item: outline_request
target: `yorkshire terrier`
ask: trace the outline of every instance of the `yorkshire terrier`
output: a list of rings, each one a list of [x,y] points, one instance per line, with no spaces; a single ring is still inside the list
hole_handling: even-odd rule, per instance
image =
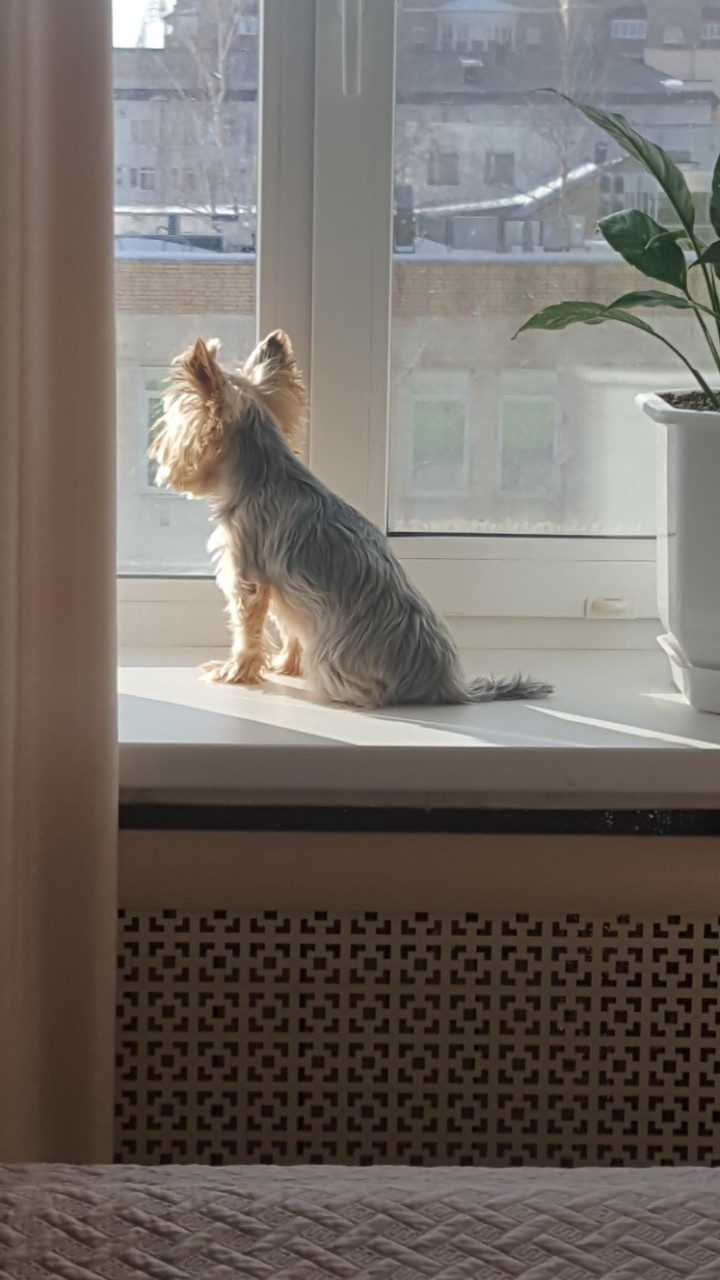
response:
[[[399,704],[452,704],[548,696],[552,686],[519,677],[464,679],[455,643],[444,622],[410,582],[382,533],[365,517],[326,488],[301,461],[298,448],[307,414],[307,395],[287,335],[277,330],[258,345],[238,372],[227,372],[217,362],[218,343],[199,341],[176,359],[164,400],[164,414],[149,455],[157,461],[156,483],[195,498],[209,498],[216,529],[210,542],[216,556],[218,582],[226,598],[232,633],[230,657],[204,667],[213,680],[248,685],[260,683],[266,670],[305,676],[312,693],[326,700],[370,708]],[[274,656],[266,631],[267,616],[272,615],[284,639],[281,653]]]

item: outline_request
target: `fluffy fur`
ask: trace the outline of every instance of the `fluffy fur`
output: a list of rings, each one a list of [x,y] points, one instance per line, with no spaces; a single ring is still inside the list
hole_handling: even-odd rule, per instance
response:
[[[442,620],[410,582],[383,535],[366,518],[327,489],[298,457],[307,407],[305,390],[287,336],[279,331],[264,339],[237,374],[224,371],[216,360],[218,344],[199,341],[177,359],[164,401],[164,418],[150,454],[158,461],[157,482],[194,497],[209,497],[216,527],[212,542],[217,559],[217,579],[227,601],[233,644],[228,660],[206,665],[212,679],[233,683],[257,684],[269,667],[288,674],[304,674],[311,689],[321,698],[361,707],[414,703],[454,704],[513,698],[545,697],[551,686],[516,677],[500,680],[484,677],[465,682],[453,638]],[[274,616],[284,637],[284,649],[273,664],[265,626],[268,613]]]

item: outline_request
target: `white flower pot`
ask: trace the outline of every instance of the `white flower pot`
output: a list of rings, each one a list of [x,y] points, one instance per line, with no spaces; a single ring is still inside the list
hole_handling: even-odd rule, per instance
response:
[[[720,412],[674,408],[657,394],[640,394],[635,403],[659,426],[658,475],[658,521],[657,572],[659,616],[666,632],[658,641],[669,657],[674,682],[695,709],[720,713]]]

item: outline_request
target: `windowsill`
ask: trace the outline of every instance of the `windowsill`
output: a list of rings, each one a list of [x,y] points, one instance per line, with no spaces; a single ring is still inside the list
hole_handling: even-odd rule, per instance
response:
[[[467,672],[524,670],[555,683],[556,695],[549,701],[360,712],[312,702],[300,681],[276,678],[256,689],[216,686],[199,680],[196,663],[212,655],[207,651],[142,651],[124,653],[120,670],[120,775],[123,800],[261,803],[351,803],[491,807],[720,807],[720,717],[693,711],[672,686],[665,656],[658,651],[496,651],[464,656]]]

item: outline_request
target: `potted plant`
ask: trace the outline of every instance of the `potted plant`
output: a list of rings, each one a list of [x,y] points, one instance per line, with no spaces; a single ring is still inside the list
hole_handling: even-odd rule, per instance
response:
[[[664,150],[641,136],[620,116],[565,98],[589,120],[605,131],[623,150],[657,180],[673,212],[673,227],[665,227],[640,210],[630,209],[611,214],[598,223],[606,242],[643,275],[668,287],[628,292],[608,305],[587,301],[571,301],[552,305],[535,314],[518,330],[560,330],[574,324],[617,323],[637,328],[664,345],[691,373],[696,390],[666,390],[638,396],[636,403],[658,426],[660,434],[658,497],[658,610],[666,632],[658,639],[669,658],[675,683],[697,710],[720,712],[720,448],[720,238],[706,245],[696,231],[696,208],[682,172]],[[706,344],[713,374],[708,381],[680,349],[636,312],[656,308],[673,308],[692,312]],[[713,172],[709,209],[711,228],[720,237],[720,157]]]

